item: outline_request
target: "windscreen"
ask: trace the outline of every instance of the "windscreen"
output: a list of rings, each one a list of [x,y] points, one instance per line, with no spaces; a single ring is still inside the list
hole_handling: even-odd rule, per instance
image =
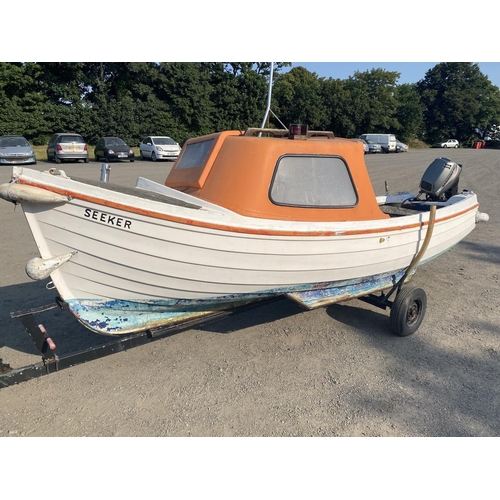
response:
[[[106,139],[105,142],[106,146],[119,146],[126,145],[126,143],[120,138],[108,138],[110,139]]]
[[[84,141],[82,137],[78,135],[73,135],[69,136],[60,136],[57,142],[62,143],[74,143],[72,142],[79,143],[84,143]]]
[[[176,169],[188,168],[193,167],[197,167],[201,166],[204,162],[206,158],[208,153],[213,145],[214,139],[210,139],[205,141],[193,143],[186,146],[184,150],[181,158],[179,162],[176,167]]]
[[[159,138],[154,138],[152,139],[154,144],[159,145],[176,145],[176,142],[172,139],[168,137],[157,137]]]
[[[357,204],[357,196],[346,164],[340,157],[296,156],[283,156],[277,166],[271,188],[270,196],[273,202],[280,205],[325,208],[352,207]]]
[[[0,147],[4,148],[9,147],[26,147],[30,146],[28,142],[25,138],[21,137],[2,137],[4,138],[0,138]]]

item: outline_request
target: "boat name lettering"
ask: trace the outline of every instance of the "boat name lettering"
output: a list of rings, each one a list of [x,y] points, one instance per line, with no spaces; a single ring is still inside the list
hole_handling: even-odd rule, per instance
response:
[[[113,226],[126,228],[127,229],[131,229],[131,221],[120,217],[115,216],[102,212],[86,208],[84,217],[106,223]]]

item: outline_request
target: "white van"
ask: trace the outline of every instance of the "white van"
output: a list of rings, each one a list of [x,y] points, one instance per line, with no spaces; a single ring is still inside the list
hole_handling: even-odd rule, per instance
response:
[[[358,138],[366,141],[370,141],[381,146],[382,149],[385,153],[396,152],[396,138],[394,134],[363,134]]]

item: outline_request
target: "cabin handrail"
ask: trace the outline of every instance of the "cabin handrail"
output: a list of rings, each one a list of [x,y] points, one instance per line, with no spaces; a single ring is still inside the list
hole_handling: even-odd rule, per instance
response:
[[[264,133],[272,135],[274,137],[285,137],[290,135],[289,130],[285,129],[281,129],[259,128],[256,127],[252,128],[248,128],[243,135],[247,136],[251,136]],[[308,131],[306,135],[307,138],[318,137],[325,137],[329,139],[335,138],[334,133],[330,131]]]
[[[330,131],[308,131],[307,136],[308,138],[315,137],[325,137],[329,139],[334,139],[335,137],[334,133]]]
[[[254,135],[258,133],[265,133],[273,135],[273,137],[282,137],[287,136],[289,135],[289,131],[284,129],[280,129],[260,128],[255,127],[253,128],[247,128],[244,134],[245,136]]]

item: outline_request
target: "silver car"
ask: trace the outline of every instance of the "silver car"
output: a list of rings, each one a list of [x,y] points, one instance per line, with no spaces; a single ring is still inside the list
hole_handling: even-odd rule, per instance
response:
[[[396,144],[396,151],[397,153],[402,152],[408,152],[409,148],[406,144],[399,141],[397,141]]]
[[[36,164],[35,152],[27,140],[22,136],[2,136],[0,139],[0,164],[16,165],[17,164]]]
[[[368,143],[369,153],[372,154],[381,153],[382,151],[382,146],[379,144],[375,143],[370,140],[366,140],[367,145]]]
[[[167,136],[148,136],[142,140],[139,146],[141,158],[148,158],[154,161],[166,159],[171,159],[176,160],[182,150],[179,144],[171,138]]]
[[[369,150],[369,146],[367,142],[363,139],[355,139],[362,143],[364,150],[364,154],[366,154],[370,152]]]
[[[54,133],[47,145],[47,159],[50,161],[55,161],[56,163],[60,163],[64,160],[76,162],[75,161],[83,160],[85,163],[89,163],[88,147],[81,135],[73,133]]]
[[[459,146],[459,141],[455,139],[448,139],[448,140],[437,143],[433,145],[433,148],[458,148]]]

